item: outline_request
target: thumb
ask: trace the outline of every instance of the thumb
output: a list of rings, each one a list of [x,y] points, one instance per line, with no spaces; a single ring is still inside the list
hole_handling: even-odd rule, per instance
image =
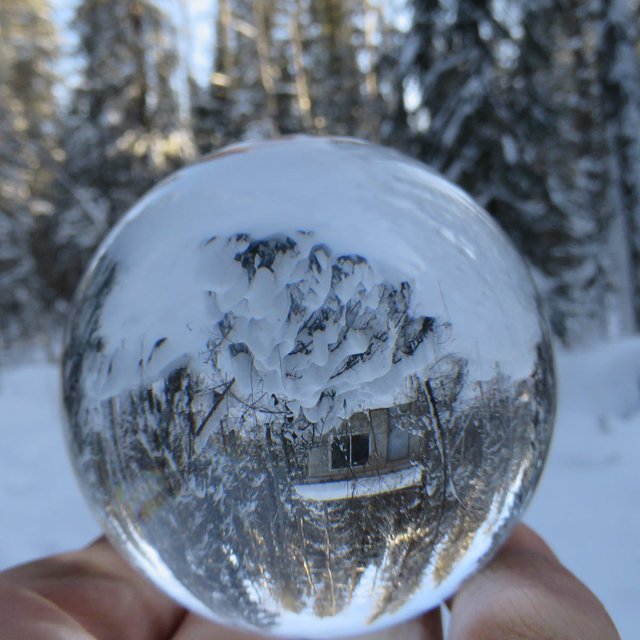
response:
[[[491,640],[557,638],[565,640],[620,640],[614,625],[603,606],[590,590],[563,566],[540,537],[523,525],[518,525],[512,536],[489,565],[465,584],[453,600],[450,633],[451,640]]]

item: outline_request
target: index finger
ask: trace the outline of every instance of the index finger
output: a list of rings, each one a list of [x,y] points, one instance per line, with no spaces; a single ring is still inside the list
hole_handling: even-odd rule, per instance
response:
[[[58,640],[79,640],[117,638],[121,640],[159,640],[171,637],[185,615],[184,610],[158,591],[127,564],[103,538],[83,550],[35,561],[0,573],[0,638]]]

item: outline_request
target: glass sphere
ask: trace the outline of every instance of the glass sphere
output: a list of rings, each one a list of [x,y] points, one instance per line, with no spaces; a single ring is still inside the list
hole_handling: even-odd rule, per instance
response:
[[[77,293],[67,330],[63,372],[69,448],[84,492],[112,542],[157,585],[187,607],[220,623],[276,635],[321,638],[360,633],[399,622],[439,604],[492,555],[523,511],[539,478],[551,436],[555,390],[550,344],[529,272],[500,229],[467,195],[428,168],[396,152],[350,139],[296,137],[232,146],[174,174],[149,192],[126,216],[102,244]]]

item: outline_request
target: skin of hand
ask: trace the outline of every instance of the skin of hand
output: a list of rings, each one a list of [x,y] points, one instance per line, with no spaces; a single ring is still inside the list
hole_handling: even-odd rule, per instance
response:
[[[259,640],[259,636],[218,626],[184,610],[164,596],[126,564],[103,538],[85,549],[40,560],[0,573],[0,637],[4,640]],[[448,604],[452,612],[448,640],[620,640],[612,621],[601,603],[580,581],[561,565],[547,545],[533,531],[519,524],[511,537],[488,566],[467,581]],[[407,640],[443,640],[440,613],[436,610],[398,627],[363,636],[359,640],[382,640],[388,638]]]

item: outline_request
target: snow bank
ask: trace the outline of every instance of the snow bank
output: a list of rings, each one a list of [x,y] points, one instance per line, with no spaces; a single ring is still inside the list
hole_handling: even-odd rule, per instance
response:
[[[604,602],[624,639],[640,637],[640,624],[636,608],[640,599],[640,477],[638,471],[638,458],[640,454],[640,337],[601,345],[586,352],[560,353],[558,358],[559,400],[558,420],[550,457],[541,484],[526,518],[550,543],[563,562],[583,580]]]
[[[0,367],[0,529],[3,533],[0,548],[0,569],[36,557],[83,545],[99,534],[98,528],[90,516],[77,486],[67,457],[61,425],[61,415],[59,399],[59,378],[57,367],[40,357],[40,361],[8,369]]]

